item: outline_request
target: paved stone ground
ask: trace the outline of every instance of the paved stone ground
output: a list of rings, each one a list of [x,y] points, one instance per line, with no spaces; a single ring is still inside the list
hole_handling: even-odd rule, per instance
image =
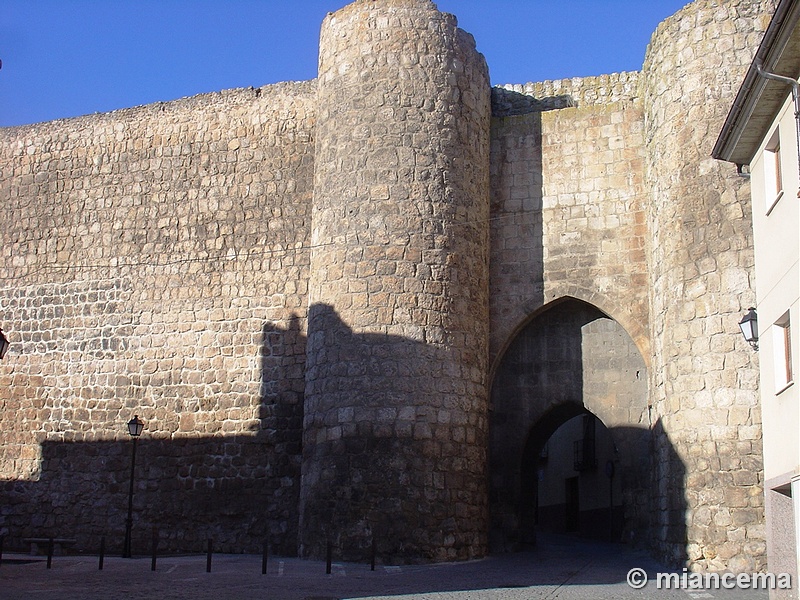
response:
[[[123,559],[116,557],[106,557],[103,571],[99,571],[97,556],[54,556],[51,570],[46,569],[46,558],[6,553],[0,566],[0,600],[39,599],[43,600],[140,599],[244,600],[255,599],[284,600],[334,600],[356,598],[390,598],[408,600],[446,600],[637,599],[641,598],[731,600],[768,598],[767,591],[723,590],[658,590],[652,580],[643,590],[634,590],[625,582],[628,571],[635,567],[644,568],[650,576],[667,570],[642,553],[620,545],[593,543],[561,537],[547,537],[532,551],[493,557],[477,561],[418,566],[377,566],[373,573],[367,564],[333,563],[332,575],[325,575],[325,562],[273,557],[269,559],[267,575],[261,575],[261,557],[252,555],[214,555],[211,574],[206,572],[205,555],[158,557],[156,572],[152,572],[150,558]]]

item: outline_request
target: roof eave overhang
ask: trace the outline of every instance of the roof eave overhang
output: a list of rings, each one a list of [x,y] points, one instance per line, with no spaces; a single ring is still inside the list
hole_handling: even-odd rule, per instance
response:
[[[742,165],[749,165],[791,90],[790,86],[780,82],[766,79],[758,74],[756,65],[760,63],[765,71],[796,79],[800,71],[800,0],[781,0],[739,90],[712,152],[712,157]]]

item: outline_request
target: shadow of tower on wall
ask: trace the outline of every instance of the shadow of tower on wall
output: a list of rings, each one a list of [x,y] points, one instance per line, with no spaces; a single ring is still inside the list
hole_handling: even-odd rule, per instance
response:
[[[465,406],[460,389],[462,352],[455,354],[446,343],[432,344],[405,336],[354,332],[329,305],[314,305],[309,311],[330,358],[324,367],[331,370],[323,378],[312,361],[306,374],[308,341],[297,318],[282,327],[264,323],[260,331],[258,397],[229,394],[184,398],[195,409],[169,417],[184,419],[183,431],[148,435],[147,429],[137,444],[134,505],[133,553],[146,553],[154,526],[159,532],[163,551],[201,551],[209,537],[221,552],[258,552],[266,538],[276,553],[295,556],[298,550],[302,451],[316,468],[324,485],[309,490],[303,540],[309,553],[322,553],[328,536],[335,536],[343,552],[363,559],[375,532],[379,554],[396,560],[449,559],[448,549],[484,552],[488,509],[486,499],[485,405]],[[105,535],[111,552],[121,547],[125,524],[132,443],[125,433],[117,441],[42,441],[40,475],[37,481],[15,480],[0,482],[0,503],[6,516],[7,547],[22,547],[23,537],[74,537],[80,550],[95,551]],[[248,413],[255,416],[250,431],[226,433],[224,416]],[[318,403],[305,414],[308,381],[324,384]],[[179,394],[165,383],[157,397],[170,398]],[[303,445],[304,413],[308,444]],[[180,389],[185,396],[194,390],[186,385]],[[106,426],[124,430],[124,422]]]
[[[274,553],[296,555],[302,435],[304,370],[306,340],[297,317],[293,317],[286,328],[265,322],[261,330],[258,398],[248,398],[246,394],[221,394],[188,403],[196,409],[180,413],[180,430],[151,436],[147,432],[138,440],[135,473],[133,552],[147,552],[153,527],[159,530],[159,547],[165,551],[200,551],[211,537],[219,550],[233,552],[260,552],[263,541],[269,540]],[[75,537],[79,550],[96,552],[102,535],[108,538],[109,549],[121,548],[124,532],[131,464],[131,442],[126,436],[118,441],[42,441],[38,480],[8,480],[0,482],[0,508],[5,519],[7,547],[22,547],[23,537]],[[246,422],[248,413],[254,417],[250,431],[225,433],[225,415]],[[188,385],[171,390],[166,385],[160,397],[187,393]],[[216,433],[204,433],[210,424]],[[123,423],[109,425],[124,430]]]
[[[688,560],[687,545],[688,541],[687,522],[687,502],[685,496],[686,468],[664,428],[661,417],[653,424],[651,442],[652,446],[651,459],[653,466],[651,474],[652,498],[653,505],[651,525],[653,544],[658,555],[669,565],[675,567],[684,567]]]
[[[301,556],[323,556],[329,539],[347,561],[367,558],[373,537],[376,541],[378,554],[396,561],[457,559],[485,553],[487,508],[485,496],[485,399],[472,403],[465,387],[473,383],[465,380],[464,354],[447,343],[434,344],[404,336],[379,333],[355,333],[328,304],[316,304],[309,310],[309,323],[303,485],[301,501]]]

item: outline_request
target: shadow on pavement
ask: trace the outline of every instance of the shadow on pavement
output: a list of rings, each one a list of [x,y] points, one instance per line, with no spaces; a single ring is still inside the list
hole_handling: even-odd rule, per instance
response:
[[[636,566],[652,573],[666,570],[644,554],[622,545],[581,540],[567,536],[542,535],[538,548],[529,551],[495,556],[468,562],[425,565],[385,566],[378,564],[373,572],[367,564],[333,562],[331,575],[325,574],[325,561],[310,561],[293,558],[270,557],[267,576],[261,575],[261,557],[253,555],[214,555],[211,574],[206,572],[206,556],[159,556],[156,572],[152,572],[150,557],[130,559],[106,557],[104,571],[99,571],[97,556],[78,555],[54,557],[52,569],[48,570],[43,559],[33,563],[18,555],[11,562],[4,556],[0,574],[0,600],[34,597],[45,600],[87,600],[123,596],[127,598],[185,598],[215,600],[262,598],[273,600],[330,600],[403,596],[437,599],[518,598],[640,598],[642,592],[630,589],[625,582],[628,571]],[[659,592],[658,597],[673,597]]]

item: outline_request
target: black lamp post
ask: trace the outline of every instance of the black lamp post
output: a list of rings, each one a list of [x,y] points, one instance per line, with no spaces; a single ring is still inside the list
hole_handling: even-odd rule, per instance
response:
[[[755,308],[751,307],[739,323],[740,328],[747,342],[756,350],[758,350],[758,331],[757,314]]]
[[[132,438],[133,442],[131,466],[131,470],[126,528],[123,552],[123,558],[131,558],[131,552],[132,513],[133,505],[134,479],[137,441],[143,430],[144,423],[135,415],[127,424],[129,434]]]
[[[10,343],[0,328],[0,360],[3,359],[10,345]]]

